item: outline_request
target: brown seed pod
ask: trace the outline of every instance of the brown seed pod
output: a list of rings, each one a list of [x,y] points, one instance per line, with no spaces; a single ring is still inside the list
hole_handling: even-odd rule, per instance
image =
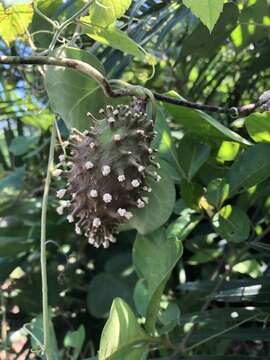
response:
[[[116,242],[113,233],[119,224],[133,218],[132,208],[144,208],[148,199],[146,194],[152,190],[146,184],[146,176],[153,176],[158,182],[160,178],[154,169],[158,165],[154,161],[153,149],[149,146],[154,136],[153,121],[148,119],[142,101],[136,98],[130,106],[120,104],[116,107],[108,106],[99,112],[105,116],[104,120],[97,121],[95,125],[88,131],[82,132],[72,128],[67,150],[69,154],[68,159],[64,159],[64,155],[60,155],[61,164],[70,170],[62,172],[59,168],[56,175],[67,179],[67,188],[58,190],[57,194],[59,198],[69,197],[68,201],[63,202],[56,210],[62,215],[64,208],[68,208],[70,213],[67,217],[69,222],[75,222],[75,230],[77,234],[84,234],[96,248],[102,244],[106,249],[111,242]]]

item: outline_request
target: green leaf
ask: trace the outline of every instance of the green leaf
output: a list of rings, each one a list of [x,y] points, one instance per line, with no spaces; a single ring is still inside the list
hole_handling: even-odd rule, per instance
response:
[[[31,4],[21,4],[13,5],[4,10],[4,5],[0,4],[0,34],[2,38],[7,44],[10,48],[11,43],[18,38],[26,38],[27,29],[32,20],[33,14],[33,8]]]
[[[180,215],[174,222],[170,224],[166,231],[166,236],[168,240],[173,242],[178,241],[182,241],[186,239],[188,235],[192,232],[202,219],[202,215],[197,213],[193,209],[185,208],[179,213]],[[147,311],[148,304],[150,300],[149,298],[149,294],[144,281],[139,280],[135,287],[133,296],[137,311],[142,315],[145,316]]]
[[[196,226],[198,225],[202,218],[202,215],[197,213],[193,210],[189,208],[185,208],[180,212],[180,216],[172,223],[170,225],[167,229],[167,236],[169,239],[171,238],[175,240],[180,240],[182,241],[186,239],[189,234],[193,231]]]
[[[239,10],[237,5],[231,2],[224,5],[224,9],[219,19],[211,34],[208,29],[201,23],[197,25],[190,35],[185,37],[182,43],[182,47],[180,57],[180,59],[184,59],[187,55],[192,55],[193,59],[202,58],[211,58],[216,55],[219,49],[224,45],[225,45],[228,38],[233,30],[237,25],[238,22]]]
[[[145,58],[145,53],[141,49],[137,43],[129,37],[127,33],[119,29],[113,24],[107,28],[101,29],[103,28],[98,28],[94,26],[85,26],[85,31],[88,36],[94,40],[102,44],[107,45],[120,50],[125,53],[130,54],[137,57],[142,60]],[[84,16],[83,21],[86,20]]]
[[[31,326],[30,324],[31,331],[34,336],[31,336],[31,343],[34,350],[40,351],[40,344],[43,344],[43,315],[41,314],[31,321]],[[57,342],[53,325],[53,324],[50,318],[49,323],[49,346],[52,360],[59,360],[58,353]],[[47,359],[46,355],[40,355],[41,360],[45,360]]]
[[[159,159],[166,160],[166,165],[170,165],[170,168],[173,168],[173,175],[171,170],[166,172],[171,174],[175,181],[179,181],[179,177],[184,177],[184,172],[180,165],[177,157],[177,153],[174,140],[171,134],[170,129],[167,122],[166,115],[163,108],[159,105],[157,108],[157,118],[155,122],[154,129],[157,133],[152,143],[152,147],[158,150]]]
[[[112,303],[114,298],[118,297],[122,298],[130,304],[132,304],[132,292],[130,286],[123,281],[118,277],[112,274],[100,273],[94,277],[91,282],[88,289],[87,302],[88,309],[90,313],[94,316],[98,318],[107,317]]]
[[[12,273],[14,269],[18,267],[25,258],[25,256],[20,257],[18,256],[2,257],[1,255],[0,260],[0,270],[1,268],[0,275],[0,282],[3,284],[10,274],[11,273]]]
[[[192,134],[196,134],[200,139],[204,138],[212,142],[219,142],[223,140],[230,140],[247,145],[251,144],[245,139],[236,133],[221,124],[205,112],[198,110],[179,106],[171,104],[164,104],[164,106],[172,117],[174,118],[174,121],[182,125],[185,130]],[[174,91],[170,91],[168,95],[181,99],[184,99]]]
[[[142,280],[144,279],[139,279],[134,289],[133,298],[136,308],[137,312],[141,315],[145,317],[146,315],[147,309],[149,302],[149,294],[144,281]]]
[[[208,143],[204,142],[192,137],[186,135],[179,143],[178,154],[178,160],[181,167],[184,170],[186,179],[189,181],[192,179],[201,167],[207,160],[210,154],[211,147]]]
[[[118,276],[122,276],[125,272],[125,277],[129,282],[127,272],[131,273],[130,272],[131,267],[132,269],[132,257],[130,253],[128,252],[121,252],[116,254],[107,261],[104,267],[105,271],[110,274],[114,274]]]
[[[254,259],[250,259],[248,260],[247,260],[240,262],[233,266],[232,270],[235,272],[238,272],[242,274],[247,274],[251,276],[252,278],[256,278],[262,275],[261,267],[259,263],[259,262]]]
[[[33,239],[28,239],[27,237],[17,236],[0,236],[0,250],[1,256],[13,256],[18,254],[29,250],[33,244]]]
[[[243,188],[247,189],[255,185],[260,183],[270,176],[270,144],[259,143],[245,150],[241,155],[234,163],[231,167],[228,173],[227,178],[229,185],[230,195],[234,195],[238,191]]]
[[[12,196],[17,196],[22,187],[24,178],[26,173],[25,167],[23,166],[16,169],[11,173],[0,180],[0,193],[1,195],[0,200],[1,198],[0,203],[8,199]]]
[[[61,67],[49,66],[46,72],[45,82],[51,106],[54,112],[58,113],[64,120],[68,128],[74,127],[82,130],[89,129],[90,121],[86,114],[90,111],[94,116],[98,116],[98,112],[104,103],[103,99],[104,97],[102,92],[97,82],[93,80],[88,76],[76,70]],[[96,57],[87,52],[86,51],[74,48],[63,47],[56,50],[54,55],[58,57],[78,59],[90,64],[102,73],[104,73],[104,69],[103,67]]]
[[[215,214],[211,221],[213,226],[219,235],[229,241],[234,242],[240,242],[245,241],[249,237],[250,229],[250,221],[247,215],[240,208],[234,207],[230,205],[225,205],[219,212]]]
[[[229,194],[229,185],[225,179],[223,178],[217,178],[215,179],[214,179],[208,184],[206,194],[205,192],[205,197],[209,203],[215,207],[217,209],[219,209],[227,198]]]
[[[166,172],[162,168],[162,162],[161,164],[161,169],[158,171],[162,178],[160,182],[156,182],[156,181],[149,178],[147,181],[148,186],[152,187],[152,192],[147,194],[147,196],[149,199],[149,204],[143,209],[134,209],[133,212],[134,216],[128,223],[134,228],[141,234],[146,234],[151,232],[155,230],[165,223],[168,219],[173,211],[175,200],[175,187],[173,181],[168,176]]]
[[[195,183],[191,183],[185,180],[181,180],[181,196],[184,201],[189,208],[199,211],[200,207],[200,200],[202,196],[204,193],[203,186],[199,184]]]
[[[260,0],[247,3],[248,6],[244,6],[240,14],[238,22],[239,24],[236,29],[232,32],[231,37],[238,52],[251,43],[257,43],[262,40],[268,36],[268,29],[267,22],[268,18],[264,15],[269,13],[269,2],[266,0]]]
[[[206,249],[201,249],[195,254],[190,257],[188,261],[188,264],[193,265],[197,265],[207,263],[214,260],[223,254],[223,250],[221,249],[213,248],[215,249],[210,249],[204,248]]]
[[[89,13],[90,23],[97,25],[101,27],[106,27],[114,23],[119,18],[124,15],[127,10],[131,4],[132,0],[95,0],[89,9]]]
[[[24,123],[40,129],[46,130],[50,127],[53,122],[55,118],[54,114],[52,113],[50,109],[45,109],[43,110],[38,112],[38,114],[30,114],[23,116],[22,120],[23,122]]]
[[[149,299],[146,318],[146,327],[149,333],[154,333],[156,319],[159,308],[160,299],[167,281],[174,267],[182,254],[183,250],[181,241],[166,236],[166,230],[161,229],[147,236],[138,235],[134,244],[133,251],[133,260],[136,270],[142,279],[144,279],[148,293]]]
[[[232,141],[223,141],[219,148],[216,158],[219,162],[231,161],[235,160],[240,148],[240,144]]]
[[[163,327],[159,330],[159,334],[164,334],[169,332],[173,330],[180,322],[180,317],[181,313],[178,305],[170,302],[167,307],[162,313],[159,317],[159,319],[163,325]]]
[[[210,32],[212,31],[223,9],[224,1],[225,0],[199,0],[201,1],[195,0],[183,0],[183,4],[187,7],[190,8],[194,15],[198,17],[203,23],[203,24],[207,26]]]
[[[68,331],[64,339],[64,346],[66,347],[70,347],[74,348],[74,352],[71,359],[74,360],[75,360],[78,358],[82,348],[85,338],[85,330],[83,325],[80,325],[80,326],[77,330],[73,331]]]
[[[11,143],[9,147],[10,151],[15,155],[20,156],[18,155],[22,155],[29,151],[36,143],[37,145],[38,138],[36,137],[31,137],[19,136],[13,139],[12,139]]]
[[[248,116],[245,120],[245,126],[249,134],[254,141],[259,142],[265,142],[270,143],[270,115],[269,111],[264,113],[254,113]]]
[[[131,309],[125,301],[117,297],[113,302],[108,320],[105,325],[101,336],[99,353],[98,358],[100,360],[119,359],[124,360],[137,360],[142,358],[143,354],[147,353],[149,338],[147,335],[139,325]],[[122,356],[119,355],[121,351]]]

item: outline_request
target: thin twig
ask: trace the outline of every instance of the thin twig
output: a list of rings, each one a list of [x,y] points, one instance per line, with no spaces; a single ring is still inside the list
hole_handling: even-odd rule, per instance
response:
[[[156,99],[164,102],[180,106],[211,112],[222,113],[228,114],[232,116],[238,117],[239,116],[246,116],[255,111],[257,107],[257,103],[254,103],[238,107],[224,107],[209,105],[198,103],[196,103],[185,100],[180,99],[175,97],[171,97],[166,95],[160,94],[154,91],[153,92],[153,93]]]
[[[185,100],[161,94],[155,91],[138,86],[129,84],[129,86],[113,90],[109,82],[105,76],[92,66],[89,64],[79,60],[67,58],[59,58],[48,56],[29,56],[25,57],[15,56],[0,56],[0,64],[21,65],[50,65],[71,68],[80,71],[98,82],[103,91],[105,96],[114,98],[126,96],[142,96],[143,93],[146,97],[149,91],[151,91],[156,100],[180,106],[211,112],[224,113],[236,117],[249,115],[257,109],[260,104],[257,102],[237,107],[224,107],[195,103]]]
[[[237,323],[228,328],[214,334],[194,344],[187,348],[187,351],[193,350],[195,348],[220,336],[240,326],[245,323],[258,317],[258,314],[255,314]]]
[[[42,299],[43,321],[43,329],[44,333],[43,336],[44,352],[48,360],[52,360],[52,357],[49,340],[49,320],[48,297],[47,274],[46,244],[46,221],[48,200],[49,190],[51,179],[51,172],[53,164],[54,156],[54,151],[56,136],[56,130],[54,124],[52,129],[50,146],[48,164],[43,196],[41,218],[41,234],[40,243],[41,253],[40,258],[41,266],[42,288]]]

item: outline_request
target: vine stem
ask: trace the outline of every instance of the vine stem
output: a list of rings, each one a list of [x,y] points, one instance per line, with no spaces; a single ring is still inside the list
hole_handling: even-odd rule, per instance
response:
[[[48,163],[43,196],[41,216],[41,226],[40,249],[40,255],[42,287],[42,299],[43,321],[43,349],[44,353],[48,360],[52,360],[52,356],[50,346],[49,335],[50,337],[49,328],[49,315],[48,296],[47,273],[46,243],[46,229],[47,211],[49,190],[51,179],[51,175],[54,159],[54,150],[56,139],[56,128],[54,123],[52,129],[50,146]]]
[[[198,103],[194,103],[187,100],[162,94],[143,87],[130,84],[119,89],[114,90],[110,85],[111,79],[110,81],[99,71],[88,63],[79,60],[68,58],[60,58],[48,56],[28,56],[24,57],[16,56],[0,56],[0,64],[19,65],[50,65],[71,68],[80,71],[98,82],[105,96],[114,98],[128,96],[141,96],[143,91],[146,96],[149,96],[149,92],[151,91],[151,95],[157,100],[176,105],[210,112],[223,113],[236,118],[241,116],[244,117],[256,111],[262,104],[258,99],[253,103],[237,107],[223,107]],[[267,111],[267,109],[259,110],[262,111]],[[264,102],[268,102],[267,98]]]
[[[64,30],[75,20],[80,16],[84,14],[84,13],[90,6],[94,1],[95,0],[89,0],[79,11],[74,14],[60,25],[58,27],[53,37],[51,44],[50,44],[48,49],[48,53],[51,53],[53,50],[56,44],[59,37]]]

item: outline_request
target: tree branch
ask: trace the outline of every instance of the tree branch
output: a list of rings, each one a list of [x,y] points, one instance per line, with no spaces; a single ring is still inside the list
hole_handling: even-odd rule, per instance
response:
[[[156,99],[165,102],[176,105],[210,112],[223,113],[228,114],[235,117],[244,116],[246,116],[253,112],[257,109],[257,103],[247,104],[249,105],[240,106],[239,108],[235,107],[224,107],[209,105],[187,101],[157,93],[157,92],[153,91],[153,93]]]
[[[64,67],[74,69],[79,71],[87,75],[97,81],[101,87],[105,95],[109,97],[116,97],[109,84],[106,78],[97,70],[89,64],[82,61],[73,59],[65,58],[59,58],[48,56],[28,56],[24,57],[16,56],[0,56],[0,64],[19,65],[50,65]]]
[[[0,56],[0,64],[19,65],[51,65],[69,68],[77,70],[85,74],[98,82],[103,91],[105,96],[114,98],[126,96],[145,96],[152,90],[146,89],[140,86],[131,85],[117,89],[113,89],[105,76],[91,65],[82,61],[68,58],[59,58],[47,56],[28,56],[24,57],[16,56]],[[195,103],[185,100],[161,94],[155,91],[151,91],[156,100],[176,105],[210,112],[214,112],[228,114],[235,118],[247,116],[255,111],[259,108],[263,111],[269,111],[269,106],[264,106],[270,102],[269,101],[268,97],[264,95],[270,93],[267,90],[256,102],[238,107],[224,107]]]

